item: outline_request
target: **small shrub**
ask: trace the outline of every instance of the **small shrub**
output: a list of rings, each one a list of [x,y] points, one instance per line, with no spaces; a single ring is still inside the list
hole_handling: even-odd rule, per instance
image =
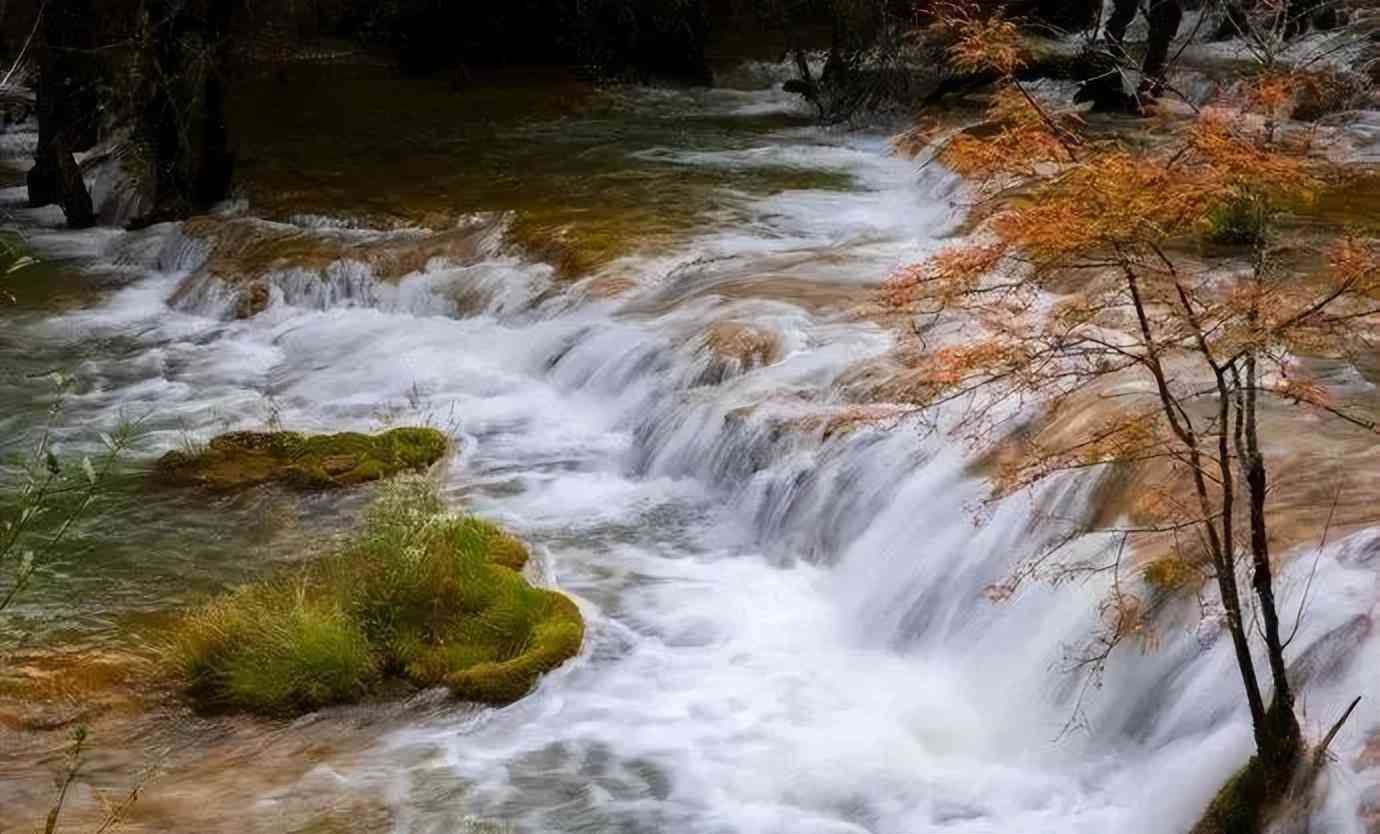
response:
[[[1164,556],[1151,561],[1142,568],[1142,576],[1146,583],[1159,592],[1169,594],[1195,587],[1202,582],[1203,576],[1197,568],[1185,559],[1175,556]]]
[[[1269,207],[1261,201],[1249,196],[1239,196],[1212,210],[1207,217],[1207,238],[1216,243],[1232,245],[1252,245],[1264,241],[1270,226]]]
[[[353,541],[300,576],[250,585],[187,617],[178,630],[172,648],[192,695],[203,703],[273,713],[290,712],[359,698],[385,677],[400,678],[419,686],[448,685],[460,698],[505,704],[523,696],[540,676],[579,652],[584,626],[576,605],[561,594],[530,585],[518,572],[529,556],[522,543],[501,529],[480,519],[446,514],[433,485],[418,477],[391,481],[370,510],[362,530]]]

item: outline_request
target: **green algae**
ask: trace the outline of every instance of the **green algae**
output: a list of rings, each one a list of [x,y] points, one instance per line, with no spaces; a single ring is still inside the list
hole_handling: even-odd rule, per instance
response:
[[[375,695],[385,683],[401,681],[414,686],[447,686],[460,699],[503,705],[524,696],[542,675],[579,653],[585,628],[577,606],[563,594],[530,585],[518,571],[529,556],[523,543],[489,521],[446,513],[433,484],[419,477],[390,481],[356,538],[304,572],[248,585],[188,615],[175,628],[169,651],[192,698],[203,707],[237,709],[269,714],[289,714]]]
[[[1298,207],[1296,211],[1302,218],[1320,223],[1326,227],[1347,230],[1367,235],[1380,233],[1380,171],[1373,168],[1364,171],[1342,183],[1336,184],[1323,190],[1312,204]]]
[[[449,444],[445,435],[434,428],[398,428],[373,436],[356,433],[306,435],[295,432],[235,432],[213,438],[204,450],[169,452],[158,461],[155,474],[168,484],[200,486],[213,491],[232,491],[271,482],[306,490],[320,490],[354,486],[405,472],[424,469],[442,458]]]

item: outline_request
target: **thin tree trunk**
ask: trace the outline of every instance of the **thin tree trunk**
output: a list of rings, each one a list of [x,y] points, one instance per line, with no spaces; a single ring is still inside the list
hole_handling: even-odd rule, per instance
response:
[[[1244,426],[1245,452],[1243,459],[1249,491],[1251,546],[1253,570],[1252,584],[1260,605],[1264,636],[1274,692],[1269,712],[1270,725],[1268,745],[1260,750],[1262,756],[1279,766],[1292,765],[1300,748],[1301,733],[1294,710],[1294,699],[1287,673],[1273,584],[1265,506],[1268,488],[1266,468],[1259,446],[1257,412],[1256,408],[1258,373],[1255,355],[1251,353],[1246,356],[1246,386]]]
[[[1172,430],[1188,450],[1190,469],[1203,519],[1202,524],[1216,575],[1219,591],[1227,617],[1228,628],[1251,715],[1257,746],[1269,745],[1267,713],[1252,658],[1231,554],[1225,553],[1219,532],[1211,520],[1213,512],[1202,468],[1202,458],[1196,433],[1186,414],[1169,388],[1134,271],[1128,266],[1124,266],[1128,286],[1147,351],[1147,364],[1153,375],[1163,410]]]

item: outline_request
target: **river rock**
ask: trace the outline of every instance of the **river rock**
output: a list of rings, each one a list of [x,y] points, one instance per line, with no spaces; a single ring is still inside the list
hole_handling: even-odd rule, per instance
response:
[[[774,363],[780,359],[783,352],[782,337],[774,330],[763,326],[736,321],[720,321],[710,326],[702,337],[701,348],[708,357],[708,362],[699,379],[700,384],[716,384],[734,376]]]
[[[250,217],[200,216],[183,222],[180,234],[199,257],[187,264],[175,264],[192,272],[169,299],[174,307],[205,312],[207,298],[229,301],[224,310],[230,318],[251,318],[266,309],[273,299],[272,286],[300,297],[294,303],[369,299],[378,284],[393,283],[438,264],[459,267],[477,263],[495,248],[505,220],[498,215],[482,214],[465,217],[452,228],[439,231],[417,228],[386,230],[360,229],[301,221],[279,222]]]
[[[1374,624],[1370,616],[1358,614],[1347,622],[1329,632],[1311,645],[1290,664],[1288,670],[1290,679],[1298,689],[1303,690],[1309,685],[1333,679],[1345,669],[1348,660],[1372,631]]]

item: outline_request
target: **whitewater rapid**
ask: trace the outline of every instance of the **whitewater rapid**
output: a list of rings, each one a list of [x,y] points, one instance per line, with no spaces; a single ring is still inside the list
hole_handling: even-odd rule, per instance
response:
[[[1055,589],[1031,584],[1009,602],[990,603],[983,590],[1004,578],[1039,537],[1028,498],[1011,498],[976,525],[971,506],[985,494],[960,443],[904,424],[829,435],[789,423],[846,401],[838,380],[849,368],[895,344],[889,330],[844,308],[814,305],[745,280],[760,273],[855,290],[859,303],[893,269],[931,252],[958,222],[952,177],[890,156],[884,137],[784,128],[751,150],[660,146],[629,149],[661,164],[737,171],[767,164],[827,170],[851,177],[852,189],[784,191],[764,198],[723,193],[724,217],[666,251],[638,251],[605,268],[636,279],[628,294],[602,300],[560,287],[549,266],[497,246],[475,265],[433,264],[393,285],[342,264],[324,285],[290,273],[276,277],[267,311],[236,321],[214,287],[177,295],[206,253],[174,224],[137,232],[59,232],[52,210],[22,213],[36,247],[131,277],[96,305],[15,319],[27,350],[58,352],[64,344],[102,343],[75,367],[74,435],[136,413],[153,413],[152,451],[175,447],[186,430],[200,436],[262,425],[266,399],[283,425],[305,430],[375,429],[381,410],[401,421],[430,418],[453,431],[461,452],[445,473],[454,500],[511,527],[536,545],[539,579],[575,596],[590,625],[581,657],[546,678],[531,696],[505,709],[448,713],[378,738],[358,761],[325,763],[250,809],[265,816],[306,788],[382,797],[399,832],[437,834],[474,830],[476,819],[521,831],[944,834],[1173,834],[1187,830],[1215,789],[1249,754],[1249,728],[1228,646],[1177,610],[1155,652],[1123,651],[1085,702],[1086,727],[1066,733],[1077,685],[1063,658],[1095,628],[1102,579]],[[1308,614],[1292,655],[1303,656],[1358,617],[1375,617],[1380,537],[1365,531],[1328,547],[1319,560]],[[1380,771],[1357,772],[1354,761],[1380,711],[1369,699],[1339,739],[1313,832],[1363,834],[1358,805],[1380,789]],[[1307,686],[1308,728],[1315,732],[1380,677],[1380,646],[1369,632]],[[719,320],[746,321],[780,336],[775,361],[704,384],[708,356],[697,338]],[[652,102],[754,116],[787,105],[774,89],[647,93]],[[1086,506],[1091,485],[1066,480],[1039,498]],[[1283,581],[1285,608],[1297,598],[1312,557],[1293,559]],[[487,301],[478,312],[454,304],[454,289],[480,287]]]

